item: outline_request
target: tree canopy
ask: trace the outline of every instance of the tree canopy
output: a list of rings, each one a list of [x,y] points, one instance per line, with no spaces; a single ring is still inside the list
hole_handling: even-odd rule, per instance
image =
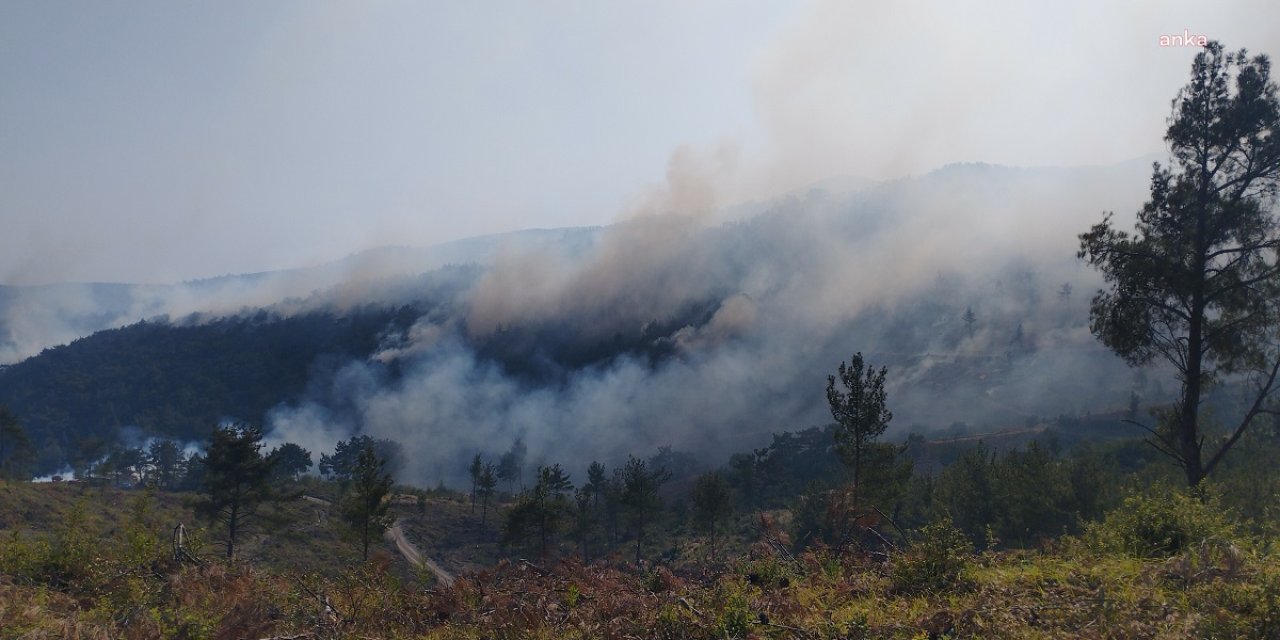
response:
[[[882,367],[878,372],[865,364],[861,353],[855,353],[848,364],[841,363],[838,368],[838,379],[845,391],[837,389],[837,376],[828,376],[827,397],[832,415],[838,425],[835,432],[836,451],[853,472],[855,507],[869,450],[876,439],[884,433],[893,416],[886,406],[887,394],[884,386],[887,369]]]
[[[311,452],[295,443],[286,442],[273,449],[268,456],[273,465],[273,474],[276,479],[295,480],[301,475],[309,471],[313,465]]]
[[[363,560],[367,561],[369,544],[373,536],[380,534],[392,525],[392,519],[388,512],[390,504],[387,500],[392,488],[392,476],[384,471],[386,461],[379,457],[373,445],[367,443],[359,452],[350,477],[351,490],[343,502],[342,514],[359,542]]]
[[[261,515],[259,509],[263,504],[277,498],[268,481],[272,472],[272,461],[261,453],[263,433],[259,427],[245,424],[233,424],[218,427],[214,430],[205,454],[198,461],[205,467],[202,482],[203,499],[197,503],[197,511],[213,521],[226,527],[224,542],[227,559],[234,559],[237,543],[249,527],[258,523]]]
[[[1103,273],[1107,286],[1092,299],[1090,327],[1100,340],[1132,365],[1144,365],[1158,358],[1175,367],[1182,387],[1180,401],[1162,424],[1147,426],[1153,444],[1183,468],[1188,484],[1195,486],[1209,474],[1259,415],[1270,412],[1280,358],[1276,340],[1280,237],[1274,207],[1280,176],[1280,104],[1267,57],[1227,52],[1214,41],[1195,57],[1190,82],[1177,93],[1165,138],[1171,152],[1169,166],[1154,165],[1149,200],[1139,212],[1133,233],[1117,229],[1110,214],[1080,237],[1079,256]],[[1206,391],[1233,374],[1254,389],[1248,407],[1222,437],[1209,437],[1201,415],[1201,398]]]
[[[630,455],[625,466],[619,470],[621,490],[620,502],[630,510],[634,527],[636,531],[636,563],[640,564],[642,547],[646,527],[656,511],[661,508],[662,503],[659,490],[671,477],[670,471],[664,467],[654,468],[642,459]]]
[[[366,435],[359,435],[336,443],[334,454],[321,454],[318,467],[321,474],[332,477],[344,483],[352,479],[358,468],[360,456],[365,449],[372,449],[387,468],[387,472],[394,475],[399,469],[402,462],[401,446],[398,442],[388,439],[379,439]]]
[[[34,451],[30,440],[18,420],[5,407],[0,407],[0,479],[28,479],[34,466]]]

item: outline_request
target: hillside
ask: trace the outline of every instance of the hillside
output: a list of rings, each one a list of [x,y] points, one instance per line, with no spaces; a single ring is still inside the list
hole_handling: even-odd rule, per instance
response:
[[[79,447],[93,440],[139,446],[149,437],[165,437],[185,442],[203,440],[214,426],[226,418],[262,423],[270,409],[280,403],[300,399],[310,385],[323,385],[347,360],[364,358],[373,351],[386,330],[411,323],[420,313],[410,306],[396,309],[365,308],[339,316],[319,313],[277,318],[264,313],[184,325],[150,321],[99,333],[0,370],[0,402],[19,416],[40,454],[37,472],[42,475],[60,470],[80,453]]]
[[[193,441],[222,417],[261,423],[274,437],[325,451],[338,438],[362,432],[399,441],[420,461],[405,482],[461,481],[455,459],[469,452],[499,453],[519,436],[535,461],[571,447],[584,459],[609,459],[665,445],[720,459],[747,442],[764,444],[772,433],[827,421],[821,388],[836,363],[857,351],[890,370],[896,432],[942,430],[962,422],[977,433],[1165,398],[1173,388],[1162,372],[1137,377],[1087,332],[1088,293],[1098,280],[1074,261],[1074,236],[1101,208],[1122,205],[1141,188],[1143,167],[1125,166],[1036,170],[965,164],[844,194],[817,190],[741,207],[733,219],[668,216],[640,217],[606,229],[528,232],[515,244],[489,240],[456,251],[484,256],[487,263],[397,276],[375,264],[419,265],[412,252],[385,251],[330,268],[325,277],[341,282],[301,298],[271,299],[267,286],[243,292],[252,303],[227,310],[226,281],[204,282],[209,312],[146,321],[58,347],[0,371],[0,396],[37,440],[45,474],[74,459],[73,441],[164,436]]]
[[[64,283],[18,286],[0,284],[0,366],[11,364],[100,331],[124,327],[144,319],[185,317],[195,314],[217,317],[240,314],[244,309],[267,307],[294,313],[333,305],[339,301],[319,295],[353,283],[366,287],[355,304],[398,304],[421,297],[388,288],[387,279],[411,280],[417,275],[451,266],[489,264],[502,252],[517,249],[576,256],[590,246],[600,232],[595,228],[533,229],[471,238],[424,247],[389,246],[370,249],[315,266],[267,272],[233,274],[171,284],[89,283]],[[416,281],[414,285],[430,289],[430,284]]]

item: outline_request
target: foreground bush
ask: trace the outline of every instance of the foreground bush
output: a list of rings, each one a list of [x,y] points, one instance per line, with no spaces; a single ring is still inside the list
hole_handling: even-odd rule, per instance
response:
[[[1238,538],[1238,534],[1217,501],[1209,497],[1197,497],[1180,490],[1170,488],[1166,491],[1144,495],[1134,495],[1124,500],[1122,506],[1108,513],[1102,522],[1088,526],[1083,540],[1092,550],[1105,553],[1121,553],[1140,558],[1168,558],[1209,542],[1233,542]]]
[[[963,532],[954,526],[950,518],[942,518],[924,527],[920,532],[918,538],[909,549],[892,560],[890,576],[896,589],[904,594],[933,593],[955,588],[960,585],[962,574],[969,564],[972,550],[969,540]]]

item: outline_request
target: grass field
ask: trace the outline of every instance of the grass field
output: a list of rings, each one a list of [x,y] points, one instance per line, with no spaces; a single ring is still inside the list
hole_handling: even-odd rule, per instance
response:
[[[253,535],[236,563],[222,562],[211,532],[196,525],[189,504],[193,496],[64,484],[0,484],[0,638],[25,638],[671,638],[1280,638],[1280,568],[1265,542],[1206,538],[1168,557],[1144,558],[1099,544],[1107,533],[1059,541],[1044,549],[977,553],[943,527],[929,532],[911,548],[884,559],[811,550],[796,556],[762,537],[720,563],[710,563],[694,538],[671,536],[661,546],[681,547],[679,562],[634,567],[616,553],[588,566],[581,565],[566,540],[557,559],[518,559],[499,544],[495,518],[484,528],[463,498],[440,496],[398,499],[395,510],[415,544],[461,577],[446,589],[383,546],[364,564],[327,505],[300,499],[283,507],[290,524]],[[202,563],[179,563],[171,555],[170,532],[177,522],[187,523]]]

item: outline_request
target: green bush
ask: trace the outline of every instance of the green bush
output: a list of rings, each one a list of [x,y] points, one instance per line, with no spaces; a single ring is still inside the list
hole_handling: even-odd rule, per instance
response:
[[[794,567],[774,556],[767,556],[762,558],[747,561],[740,564],[737,572],[744,577],[748,583],[764,589],[786,588],[796,579]]]
[[[653,637],[663,640],[683,640],[694,636],[697,629],[697,621],[691,613],[687,610],[672,604],[665,604],[659,610],[655,617],[652,629]]]
[[[1197,617],[1195,632],[1198,637],[1209,638],[1280,638],[1280,570],[1272,566],[1265,569],[1253,579],[1244,581],[1214,580],[1195,585],[1188,593],[1189,604],[1201,614]]]
[[[716,636],[724,638],[745,638],[750,633],[753,616],[750,606],[750,599],[744,585],[731,582],[722,586],[720,609],[717,619],[716,630]]]
[[[1102,522],[1088,525],[1083,539],[1091,550],[1107,553],[1120,553],[1142,558],[1169,558],[1210,540],[1231,540],[1237,537],[1236,531],[1216,499],[1211,496],[1197,498],[1182,490],[1171,488],[1151,494],[1129,496],[1120,507],[1107,513]]]
[[[917,593],[934,592],[957,587],[961,582],[962,575],[969,565],[972,552],[971,544],[967,536],[953,524],[950,518],[944,517],[929,524],[920,530],[918,539],[912,547],[894,559],[890,569],[890,577],[896,590],[905,593]]]
[[[23,537],[21,530],[15,529],[5,535],[5,539],[0,541],[0,574],[7,576],[17,582],[29,584],[39,584],[47,581],[45,570],[52,553],[49,542],[43,539]]]

